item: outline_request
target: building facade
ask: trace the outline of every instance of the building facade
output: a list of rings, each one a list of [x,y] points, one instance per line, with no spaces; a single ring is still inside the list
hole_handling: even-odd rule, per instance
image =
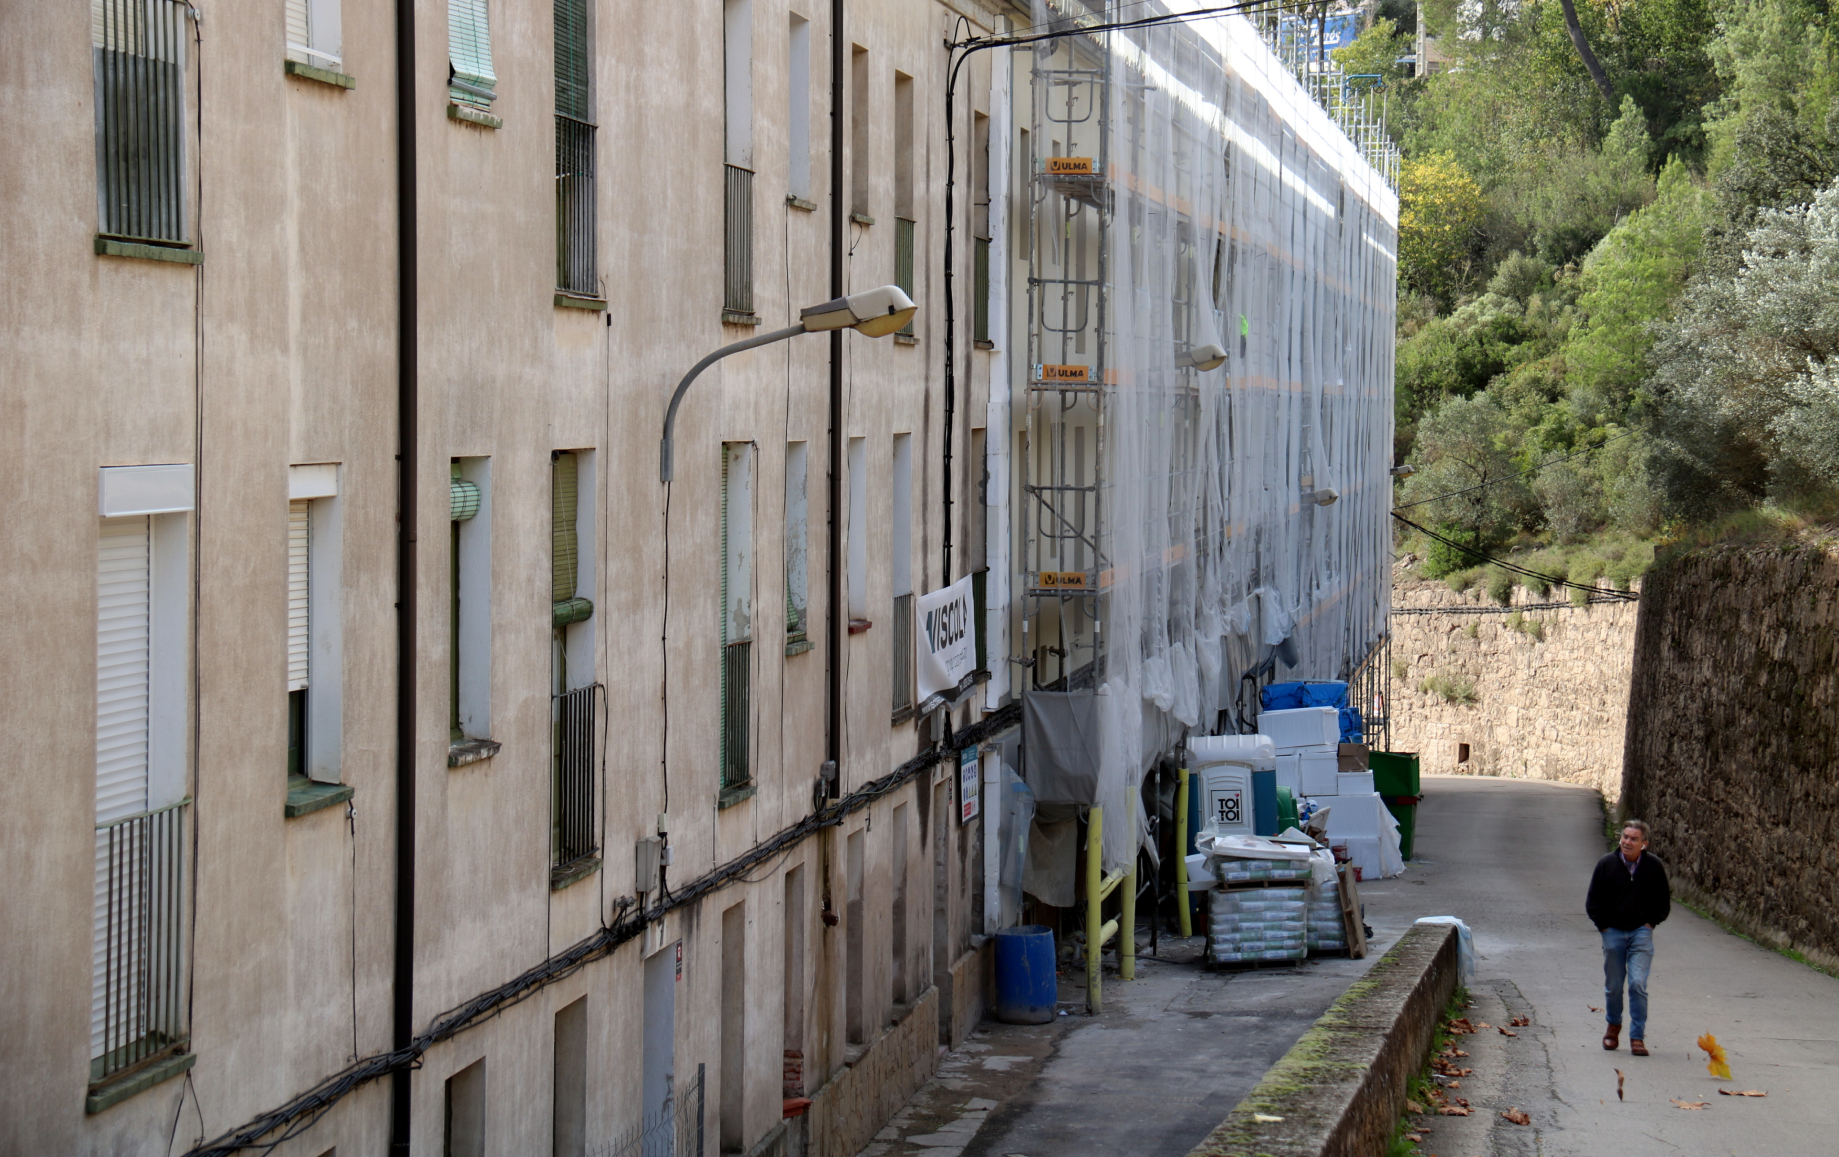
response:
[[[5,780],[0,980],[15,1006],[0,1067],[0,1150],[95,1154],[208,1153],[856,1153],[982,1015],[988,935],[1004,921],[992,787],[1029,762],[1017,745],[1020,700],[1051,687],[1039,624],[1043,569],[1026,525],[1039,527],[1040,289],[1046,159],[1074,151],[1037,133],[1031,47],[948,54],[942,44],[1041,28],[1067,14],[949,0],[712,0],[692,7],[579,0],[278,0],[212,8],[165,0],[95,0],[0,15],[20,66],[0,79],[15,164],[0,167],[7,263],[4,357],[7,663],[0,679],[25,774]],[[697,378],[675,413],[674,469],[660,482],[660,436],[673,389],[711,351],[796,325],[805,306],[890,283],[920,307],[900,333],[799,334],[722,358]],[[917,600],[969,576],[977,582],[978,671],[940,696],[917,684]],[[1261,115],[1265,140],[1306,118],[1309,147],[1261,164],[1321,191],[1360,167],[1319,109],[1291,103]],[[1238,584],[1205,622],[1243,668],[1282,648],[1227,613],[1259,585]],[[1285,669],[1330,678],[1365,653],[1365,619],[1343,639],[1318,630]],[[1242,370],[1220,389],[1320,399],[1317,364]],[[1350,481],[1384,479],[1383,438],[1328,443]],[[1238,358],[1218,317],[1243,311],[1276,335],[1302,324],[1214,295],[1205,343]],[[1367,247],[1386,256],[1397,206],[1363,183]],[[1115,598],[1155,567],[1083,565],[1096,597]],[[1390,316],[1389,265],[1335,289]],[[1296,83],[1205,52],[1191,67],[1240,70],[1249,93]],[[1283,613],[1306,614],[1352,580],[1291,589]],[[1390,360],[1335,397],[1390,400]],[[1284,268],[1325,267],[1329,250],[1298,233]],[[1259,201],[1234,237],[1292,227]],[[1141,48],[1101,41],[1080,50],[1130,62]]]

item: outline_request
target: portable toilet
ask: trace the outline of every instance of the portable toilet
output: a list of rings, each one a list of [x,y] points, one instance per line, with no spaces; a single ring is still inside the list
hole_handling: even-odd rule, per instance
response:
[[[1277,804],[1275,774],[1276,760],[1274,744],[1264,735],[1230,735],[1192,738],[1188,744],[1190,770],[1197,780],[1195,787],[1201,812],[1198,834],[1276,835]]]

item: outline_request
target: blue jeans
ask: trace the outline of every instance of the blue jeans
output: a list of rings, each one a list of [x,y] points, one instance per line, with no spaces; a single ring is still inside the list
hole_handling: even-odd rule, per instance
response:
[[[1629,1039],[1644,1040],[1647,1011],[1647,984],[1653,956],[1653,930],[1644,926],[1632,931],[1608,928],[1601,931],[1604,959],[1606,1018],[1608,1025],[1621,1025],[1623,1021],[1623,989],[1626,984],[1631,1019]]]

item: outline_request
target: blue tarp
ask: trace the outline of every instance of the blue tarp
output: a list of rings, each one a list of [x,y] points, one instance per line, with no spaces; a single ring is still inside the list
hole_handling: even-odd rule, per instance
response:
[[[1342,681],[1324,681],[1304,682],[1298,681],[1272,684],[1261,689],[1261,707],[1265,710],[1281,710],[1311,707],[1330,707],[1345,708],[1347,701],[1347,684]]]
[[[1363,743],[1364,722],[1358,708],[1342,706],[1339,711],[1339,723],[1341,731],[1339,743]]]

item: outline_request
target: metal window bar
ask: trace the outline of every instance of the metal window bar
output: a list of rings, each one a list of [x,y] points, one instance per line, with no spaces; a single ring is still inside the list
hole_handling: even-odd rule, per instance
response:
[[[915,288],[915,234],[916,224],[913,220],[897,217],[895,221],[895,266],[894,281],[910,298],[914,298]],[[913,335],[913,322],[910,318],[906,325],[898,332],[904,335]]]
[[[552,804],[555,812],[553,866],[562,869],[598,852],[594,821],[596,724],[599,683],[554,694],[555,764]]]
[[[750,756],[750,640],[724,643],[722,666],[721,776],[720,784],[723,789],[743,786],[751,781]]]
[[[92,999],[91,1088],[185,1050],[188,1040],[184,990],[184,819],[189,800],[96,827],[98,887]]]
[[[978,237],[975,241],[974,260],[974,310],[973,341],[991,342],[989,324],[990,284],[990,240]]]
[[[557,286],[568,293],[597,296],[595,184],[595,126],[570,116],[556,115]]]
[[[170,244],[186,244],[184,161],[185,5],[171,0],[99,0],[92,9],[99,232],[105,235]]]
[[[610,1143],[592,1151],[590,1157],[704,1157],[704,1126],[705,1064],[699,1062],[694,1080],[676,1089],[658,1110],[645,1116]]]
[[[892,709],[898,723],[915,707],[914,598],[912,593],[894,596],[892,613],[893,639],[892,653]]]
[[[749,315],[754,314],[753,275],[753,174],[750,170],[732,165],[725,165],[724,234],[724,311]]]

